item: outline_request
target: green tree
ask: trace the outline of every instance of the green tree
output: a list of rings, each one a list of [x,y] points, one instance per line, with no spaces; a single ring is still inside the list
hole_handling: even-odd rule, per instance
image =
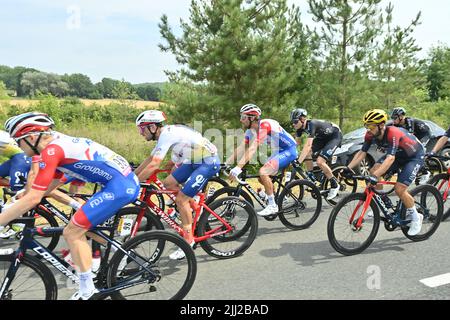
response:
[[[22,96],[23,94],[21,90],[21,84],[22,77],[25,72],[37,72],[38,70],[32,68],[28,68],[19,66],[17,67],[11,68],[7,66],[0,65],[0,81],[3,81],[7,89],[15,92],[18,96]]]
[[[136,93],[134,88],[131,83],[127,82],[123,79],[121,81],[117,81],[114,86],[112,90],[112,98],[124,100],[125,99],[131,99],[136,100],[139,98]]]
[[[54,74],[42,72],[32,72],[28,71],[22,75],[21,86],[22,94],[30,96],[34,96],[38,94],[47,94],[49,93],[57,97],[62,97],[68,94],[69,90],[69,85],[63,81],[61,76]]]
[[[114,98],[114,93],[113,91],[116,86],[120,81],[109,78],[103,78],[101,81],[101,85],[100,85],[97,87],[101,88],[101,92],[104,98]]]
[[[407,103],[412,104],[420,102],[414,100],[414,93],[416,89],[425,86],[425,78],[423,70],[424,60],[417,59],[417,54],[421,49],[416,44],[413,35],[414,30],[420,23],[421,11],[405,29],[398,26],[393,27],[393,20],[392,15],[394,7],[390,2],[386,10],[386,17],[384,21],[385,28],[384,37],[381,44],[377,46],[370,63],[369,67],[373,90],[379,98],[379,107],[389,109],[399,103]]]
[[[431,49],[427,63],[427,79],[429,96],[431,101],[437,101],[441,99],[450,98],[450,48],[446,45],[440,45]]]
[[[218,0],[212,1],[192,0],[189,22],[181,21],[182,37],[177,37],[170,28],[167,16],[163,14],[159,27],[166,44],[160,44],[161,50],[174,55],[181,68],[175,72],[166,71],[171,83],[170,88],[164,90],[163,100],[171,107],[167,110],[177,121],[184,122],[190,121],[194,113],[197,120],[202,120],[208,125],[238,125],[238,110],[244,103],[255,103],[261,106],[265,116],[275,116],[286,119],[292,107],[301,100],[302,88],[309,73],[309,63],[310,59],[309,40],[305,34],[305,29],[301,22],[299,9],[295,7],[289,8],[284,0]]]
[[[321,90],[328,98],[329,105],[323,107],[337,107],[338,111],[339,126],[343,126],[345,116],[352,112],[352,99],[359,92],[358,81],[362,74],[361,69],[375,45],[374,40],[381,32],[380,10],[378,6],[381,0],[307,0],[314,20],[322,24],[319,36],[321,42],[320,51],[323,55],[322,60],[322,69],[319,74],[323,73],[326,77],[318,79],[321,84],[321,88],[328,88],[328,92]]]
[[[91,98],[95,90],[95,86],[92,83],[89,77],[83,74],[77,73],[71,75],[65,74],[61,79],[66,82],[69,86],[69,91],[71,95],[81,98]]]
[[[160,89],[152,85],[148,84],[142,84],[138,85],[135,85],[136,92],[139,97],[140,98],[144,100],[151,101],[160,101],[161,91]]]
[[[8,96],[5,84],[1,81],[0,82],[0,100],[4,100],[9,98],[9,96]]]

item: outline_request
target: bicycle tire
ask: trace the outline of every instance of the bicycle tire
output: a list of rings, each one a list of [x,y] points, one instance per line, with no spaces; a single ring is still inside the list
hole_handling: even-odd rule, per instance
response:
[[[441,174],[435,175],[429,182],[429,184],[434,186],[437,188],[446,186],[446,183],[450,185],[450,174],[448,173],[443,173]],[[450,191],[447,197],[447,198],[444,203],[444,212],[442,218],[442,222],[450,217]],[[442,195],[444,191],[445,190],[439,190],[441,194]]]
[[[219,259],[226,259],[235,257],[244,253],[251,245],[256,238],[258,227],[258,221],[256,213],[252,206],[246,201],[240,198],[234,197],[225,197],[212,202],[208,207],[217,214],[223,218],[234,227],[232,232],[209,238],[200,242],[201,247],[210,255]],[[196,230],[198,238],[204,236],[213,229],[211,225],[215,222],[224,225],[206,210],[204,210],[198,222]],[[232,205],[237,206],[242,209],[244,226],[238,230],[237,224],[240,221],[235,220],[237,211],[234,206],[230,211]],[[226,250],[219,248],[219,246],[226,247],[224,246],[232,244],[234,248]],[[224,205],[227,211],[220,213],[215,210]],[[238,241],[238,247],[233,242],[233,241]]]
[[[42,209],[38,208],[37,207],[36,212],[39,216],[40,217],[35,217],[35,222],[34,227],[40,227],[38,226],[43,224],[41,223],[37,225],[36,224],[37,219],[42,219],[47,221],[49,223],[45,225],[51,227],[59,227],[59,225],[54,216],[54,215]],[[56,233],[49,236],[45,236],[37,235],[39,242],[44,245],[47,242],[43,240],[39,240],[39,238],[44,239],[51,238],[49,244],[45,246],[49,251],[53,251],[57,246],[59,242],[61,235],[62,234]],[[40,258],[37,254],[36,257]]]
[[[443,207],[442,198],[440,192],[436,188],[431,185],[420,185],[409,192],[413,197],[421,192],[420,203],[416,203],[416,207],[419,206],[418,211],[423,214],[424,213],[424,219],[423,223],[430,221],[432,225],[427,232],[413,236],[408,235],[409,226],[406,226],[401,228],[404,235],[409,239],[415,242],[424,241],[431,237],[435,232],[439,226],[442,219],[443,211]],[[437,209],[436,215],[431,218],[426,212],[421,212],[422,209],[427,209],[422,207],[425,205],[425,201],[427,193],[431,194],[436,199]],[[405,220],[406,214],[406,209],[404,205],[402,208],[400,217]],[[424,227],[422,224],[422,231]]]
[[[375,202],[371,200],[370,207],[373,213],[373,226],[366,241],[358,247],[349,248],[340,243],[335,234],[336,220],[342,209],[349,203],[353,201],[365,201],[366,197],[365,193],[354,193],[356,194],[351,194],[345,197],[333,208],[328,220],[327,229],[327,233],[329,241],[332,247],[338,252],[344,255],[348,256],[358,254],[362,252],[367,248],[368,248],[375,238],[379,229],[380,219],[380,215],[379,210]],[[354,230],[351,223],[346,222],[349,224],[350,230],[353,234],[362,230]],[[353,220],[357,222],[357,219]]]
[[[41,300],[35,296],[37,286],[31,281],[25,281],[19,276],[23,274],[24,266],[29,267],[32,271],[32,280],[40,279],[44,285],[45,291],[45,296],[41,298],[48,300],[56,300],[58,289],[56,281],[53,274],[47,266],[33,255],[25,254],[22,258],[21,264],[17,272],[8,289],[8,293],[4,293],[3,297],[0,297],[0,300],[13,300],[15,295],[20,300]],[[16,259],[14,254],[8,255],[0,255],[0,263],[7,263],[14,264]],[[29,286],[23,293],[14,288],[15,283],[20,286],[24,285]],[[3,284],[4,278],[6,275],[7,269],[3,275],[0,269],[0,285]]]
[[[322,209],[322,198],[319,190],[315,184],[309,181],[305,180],[294,180],[287,185],[280,194],[278,203],[279,211],[278,216],[281,222],[288,228],[294,230],[300,230],[305,229],[309,227],[316,221],[320,214]],[[309,191],[312,199],[317,200],[316,207],[313,214],[310,219],[303,223],[299,224],[293,223],[293,220],[287,218],[292,214],[288,214],[285,212],[286,208],[283,209],[284,199],[290,194],[292,198],[292,190],[298,186],[300,187],[301,192],[298,198],[301,200],[305,198],[305,193]],[[301,216],[298,213],[297,209],[293,209],[296,215]],[[297,208],[299,208],[301,204],[297,203]],[[306,207],[301,210],[307,209]]]
[[[178,235],[168,231],[160,230],[154,230],[145,232],[129,240],[122,245],[122,248],[127,251],[137,250],[136,248],[141,244],[153,241],[157,242],[155,249],[149,255],[152,262],[150,262],[152,271],[159,272],[161,277],[157,282],[153,282],[148,292],[153,293],[158,291],[157,287],[161,285],[162,280],[181,270],[180,264],[174,267],[174,264],[181,263],[187,266],[182,269],[187,269],[186,275],[180,288],[178,288],[174,294],[167,298],[167,300],[174,300],[183,299],[188,293],[194,284],[197,272],[197,263],[195,255],[189,244],[182,238]],[[110,288],[117,284],[120,280],[118,277],[123,273],[135,271],[140,271],[139,268],[124,269],[131,263],[127,261],[127,266],[122,270],[118,272],[120,264],[125,255],[122,251],[118,250],[113,256],[109,264],[107,272],[107,286]],[[184,251],[186,257],[182,260],[167,260],[161,256],[169,246],[170,242]],[[116,291],[110,295],[113,300],[126,300],[126,296],[123,295],[121,291]],[[163,267],[167,267],[170,272],[160,272]],[[164,293],[164,289],[159,291]]]
[[[204,204],[208,205],[219,198],[219,197],[223,195],[230,196],[238,196],[237,193],[237,188],[235,187],[227,186],[229,187],[225,187],[218,190],[204,202],[206,203]],[[239,193],[239,197],[241,197],[248,202],[254,207],[254,205],[253,201],[251,197],[246,191],[242,190]]]

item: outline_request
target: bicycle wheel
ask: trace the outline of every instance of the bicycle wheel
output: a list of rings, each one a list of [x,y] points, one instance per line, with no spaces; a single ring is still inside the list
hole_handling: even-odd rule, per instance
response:
[[[370,206],[366,212],[362,220],[362,224],[358,226],[359,221],[363,210],[363,205],[366,199],[366,195],[362,193],[349,194],[344,198],[333,208],[327,224],[327,231],[329,242],[336,251],[344,255],[353,255],[361,253],[372,243],[375,238],[379,228],[380,219],[378,207],[374,201],[371,201]]]
[[[443,209],[443,204],[440,192],[434,187],[430,185],[420,185],[409,192],[414,199],[415,203],[418,212],[423,215],[422,227],[420,233],[414,236],[409,236],[408,234],[409,226],[402,227],[402,231],[407,238],[416,242],[428,239],[437,229],[442,219]],[[404,221],[406,218],[406,208],[402,206],[401,217]]]
[[[151,185],[146,188],[146,197],[147,197],[163,211],[165,210],[165,200],[163,194],[153,193],[151,192],[154,190],[161,190],[155,185]]]
[[[225,187],[229,187],[229,183],[223,179],[217,176],[212,176],[208,181],[203,188],[202,191],[206,196],[206,200],[213,196],[215,192]]]
[[[429,184],[434,186],[437,188],[441,195],[443,200],[443,215],[442,220],[446,220],[450,215],[450,174],[446,173],[445,173],[434,176],[429,182]]]
[[[256,237],[258,226],[258,222],[256,214],[253,208],[248,202],[236,197],[225,197],[217,200],[210,204],[209,208],[228,223],[233,230],[227,232],[226,226],[217,218],[208,211],[205,208],[198,222],[196,231],[198,237],[211,236],[205,240],[200,242],[201,247],[211,256],[221,259],[225,259],[235,257],[240,255],[250,247]],[[222,232],[222,234],[216,234]]]
[[[21,263],[8,289],[3,294],[0,300],[57,300],[57,286],[56,281],[52,273],[45,264],[35,257],[27,254],[25,254],[22,259]],[[11,265],[15,263],[15,258],[14,253],[10,255],[0,255],[0,286],[4,285],[4,281],[7,275],[8,270]]]
[[[322,206],[322,198],[319,189],[312,182],[305,180],[294,180],[287,185],[280,194],[278,204],[279,209],[278,216],[281,222],[287,227],[294,230],[299,230],[307,228],[315,222],[319,216]]]
[[[239,195],[236,187],[228,186],[229,187],[224,187],[214,192],[214,194],[208,198],[204,203],[208,205],[214,201],[220,198],[228,196],[238,196],[250,203],[254,208],[254,204],[253,201],[251,197],[246,191],[242,190],[240,190]]]
[[[54,216],[54,215],[42,209],[38,208],[37,207],[36,212],[34,224],[34,227],[38,228],[53,227],[59,227],[59,225]],[[36,235],[38,241],[43,245],[50,251],[53,251],[57,247],[61,234],[55,234],[46,236]],[[36,255],[39,259],[42,257]]]
[[[121,300],[129,299],[150,300],[170,300],[183,299],[189,292],[195,280],[197,271],[197,264],[194,252],[187,242],[179,236],[168,231],[156,230],[152,230],[141,234],[129,240],[121,247],[137,260],[135,261],[126,256],[121,250],[116,251],[112,258],[108,267],[107,276],[107,286],[110,288],[124,286],[125,288],[119,290],[110,295],[112,299]],[[178,249],[182,249],[185,254],[185,258],[180,260],[171,260],[168,255]],[[144,265],[150,272],[144,270]]]
[[[146,206],[144,215],[138,227],[137,234],[147,231],[154,230],[164,230],[164,226],[159,218],[154,214]],[[120,216],[119,217],[119,221],[122,220],[122,224],[125,221],[130,224],[134,227],[138,216],[142,209],[139,207],[126,207],[119,210],[116,215]],[[129,233],[123,231],[121,236],[118,229],[117,231],[117,237],[122,238],[122,241],[125,241],[129,239]],[[131,232],[131,228],[128,228],[129,232]]]
[[[356,192],[358,187],[358,180],[351,178],[344,178],[341,174],[342,170],[346,168],[345,166],[339,166],[332,169],[332,173],[334,177],[338,180],[339,188],[339,196],[331,200],[327,200],[325,195],[325,200],[329,205],[334,206],[337,204],[339,197],[341,199],[349,194]],[[321,187],[323,191],[327,190],[331,188],[330,180],[325,178],[325,180]]]

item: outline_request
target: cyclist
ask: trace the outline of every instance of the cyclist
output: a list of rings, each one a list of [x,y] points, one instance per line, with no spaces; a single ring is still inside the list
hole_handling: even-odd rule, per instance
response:
[[[418,213],[414,203],[414,199],[407,190],[408,186],[413,182],[419,170],[423,166],[425,150],[423,146],[414,135],[411,134],[404,129],[393,126],[386,126],[388,116],[384,110],[376,109],[368,111],[363,117],[364,125],[367,131],[362,149],[355,156],[348,166],[343,172],[344,176],[352,175],[351,169],[358,165],[366,156],[368,150],[373,143],[386,150],[386,155],[377,162],[370,171],[371,175],[371,184],[376,185],[381,177],[388,171],[393,172],[400,170],[397,181],[395,185],[395,192],[399,197],[407,209],[407,215],[410,215],[412,220],[408,234],[412,236],[419,233],[422,225],[423,215]]]
[[[448,141],[448,140],[450,137],[450,125],[448,129],[446,132],[437,142],[430,153],[427,155],[434,155],[442,149]]]
[[[416,136],[419,141],[423,144],[426,150],[427,145],[430,140],[431,136],[431,130],[427,124],[422,120],[409,117],[406,117],[406,110],[402,107],[397,107],[392,110],[391,117],[394,126],[404,128],[410,133]],[[432,174],[423,167],[420,172],[420,179],[419,184],[426,184]]]
[[[91,271],[92,259],[92,252],[85,235],[88,230],[105,221],[113,215],[122,207],[130,203],[137,198],[139,191],[139,182],[128,163],[124,158],[105,147],[89,139],[70,137],[51,130],[55,123],[48,115],[37,112],[30,112],[10,118],[6,121],[5,126],[11,137],[15,139],[21,149],[29,156],[40,155],[39,171],[29,192],[7,209],[0,216],[0,225],[4,225],[38,205],[41,199],[59,185],[63,173],[84,181],[102,184],[104,188],[92,196],[74,215],[64,230],[63,235],[70,248],[73,261],[79,268],[80,288],[70,299],[75,300],[86,300],[94,297],[98,291],[94,285]]]
[[[304,161],[306,157],[312,158],[312,155],[318,153],[317,164],[323,172],[330,182],[330,188],[328,193],[327,200],[332,200],[338,195],[339,189],[339,185],[338,180],[334,176],[330,167],[328,166],[327,161],[330,161],[335,151],[341,144],[343,137],[342,133],[339,127],[333,123],[319,120],[308,120],[308,115],[306,109],[298,108],[291,112],[290,119],[293,126],[296,131],[297,143],[300,143],[300,138],[305,131],[308,135],[308,138],[298,159],[301,164]],[[311,172],[313,169],[313,165],[312,161],[306,161],[307,170]]]
[[[264,165],[260,168],[259,172],[260,176],[259,180],[264,186],[268,201],[268,206],[263,210],[256,213],[261,216],[268,216],[278,212],[278,207],[275,201],[273,184],[270,176],[275,174],[286,167],[297,158],[296,142],[294,138],[282,128],[277,121],[270,119],[261,119],[262,112],[260,108],[254,104],[245,104],[240,110],[240,121],[246,131],[243,143],[234,150],[232,154],[226,162],[227,164],[234,163],[238,156],[244,151],[242,158],[238,161],[236,166],[230,171],[230,178],[238,177],[241,173],[243,168],[257,151],[259,145],[265,143],[271,146],[272,150],[272,154]]]
[[[166,189],[179,191],[176,197],[175,202],[181,217],[185,240],[192,246],[195,244],[192,232],[192,213],[190,202],[209,180],[213,176],[220,170],[220,161],[217,155],[217,148],[207,139],[202,136],[202,134],[185,125],[166,125],[166,116],[163,112],[156,110],[147,110],[138,115],[136,119],[136,124],[141,135],[148,141],[156,140],[157,143],[151,154],[135,171],[140,181],[146,181],[160,166],[163,160],[170,149],[172,150],[171,160],[168,165],[174,164],[178,166],[163,182]],[[184,253],[180,248],[168,256],[172,259],[184,259]],[[181,189],[179,184],[185,184]]]

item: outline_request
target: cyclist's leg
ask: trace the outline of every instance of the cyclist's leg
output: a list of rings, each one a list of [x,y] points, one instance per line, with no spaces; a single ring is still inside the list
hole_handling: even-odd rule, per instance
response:
[[[132,173],[125,177],[117,176],[99,192],[93,195],[74,215],[68,225],[64,230],[63,235],[70,249],[74,263],[79,267],[80,279],[80,291],[76,295],[82,294],[86,297],[95,294],[95,288],[93,283],[91,270],[92,262],[92,255],[91,248],[88,243],[86,237],[88,230],[107,220],[117,212],[122,207],[130,203],[137,198],[139,191],[139,186],[137,177]]]
[[[423,216],[417,212],[415,205],[414,199],[407,190],[408,186],[414,181],[420,169],[423,165],[423,156],[420,156],[403,164],[403,167],[399,173],[397,182],[395,186],[395,193],[398,195],[405,207],[407,216],[410,216],[412,220],[408,234],[411,235],[415,235],[420,232]]]

